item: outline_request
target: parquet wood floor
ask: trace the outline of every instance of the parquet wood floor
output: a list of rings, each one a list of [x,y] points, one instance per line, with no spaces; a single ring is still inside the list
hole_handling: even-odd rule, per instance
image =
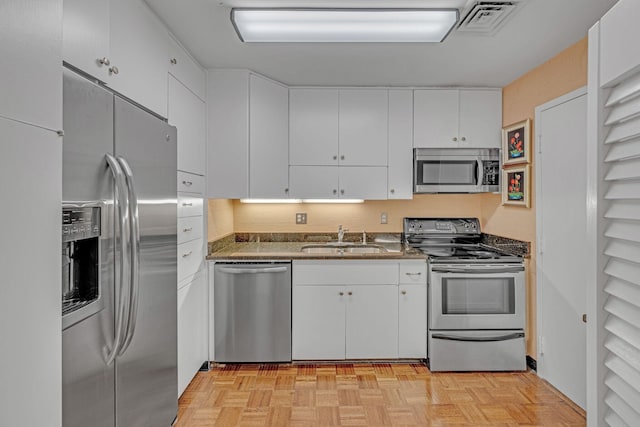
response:
[[[208,372],[199,372],[179,401],[179,413],[175,427],[246,426],[566,426],[582,426],[586,424],[584,412],[533,372],[511,373],[431,373],[426,366],[418,364],[358,364],[278,365],[230,365],[214,367]]]

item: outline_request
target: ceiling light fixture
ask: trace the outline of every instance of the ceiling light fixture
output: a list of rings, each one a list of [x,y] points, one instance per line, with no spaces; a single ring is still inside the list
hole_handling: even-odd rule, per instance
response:
[[[458,9],[332,9],[310,8],[295,9],[277,8],[266,9],[250,8],[234,8],[231,12],[231,20],[241,40],[245,42],[387,42],[395,43],[406,42],[442,42],[457,22],[459,17]]]

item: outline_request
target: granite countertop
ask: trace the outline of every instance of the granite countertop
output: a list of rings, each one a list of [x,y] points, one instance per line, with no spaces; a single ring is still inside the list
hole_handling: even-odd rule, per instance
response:
[[[351,260],[374,259],[426,259],[425,255],[414,249],[404,247],[404,245],[397,243],[371,243],[371,245],[377,245],[385,248],[388,252],[359,254],[357,253],[331,254],[323,253],[305,253],[301,251],[302,247],[311,244],[316,245],[316,243],[304,242],[235,242],[211,253],[207,256],[207,260],[240,260],[263,259],[346,259]],[[352,246],[358,246],[358,243]]]

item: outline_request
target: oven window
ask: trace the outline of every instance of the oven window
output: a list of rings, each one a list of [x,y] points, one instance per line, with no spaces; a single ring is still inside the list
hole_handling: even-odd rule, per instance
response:
[[[442,313],[459,315],[470,314],[515,314],[515,278],[470,278],[442,278]]]
[[[467,161],[447,160],[440,161],[436,160],[425,160],[419,162],[421,174],[420,181],[421,185],[477,185],[477,162],[474,160]]]

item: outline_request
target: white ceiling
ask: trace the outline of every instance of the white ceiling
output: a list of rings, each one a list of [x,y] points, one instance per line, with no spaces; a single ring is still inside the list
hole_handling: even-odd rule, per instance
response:
[[[443,43],[421,44],[361,43],[291,43],[242,43],[238,38],[230,21],[230,6],[283,6],[316,7],[320,6],[363,7],[381,6],[406,7],[452,7],[465,8],[473,0],[174,0],[145,0],[196,59],[206,68],[247,68],[292,86],[474,86],[503,87],[529,70],[551,58],[561,51],[587,35],[588,29],[618,0],[525,0],[501,29],[494,36],[481,36],[452,32]]]

